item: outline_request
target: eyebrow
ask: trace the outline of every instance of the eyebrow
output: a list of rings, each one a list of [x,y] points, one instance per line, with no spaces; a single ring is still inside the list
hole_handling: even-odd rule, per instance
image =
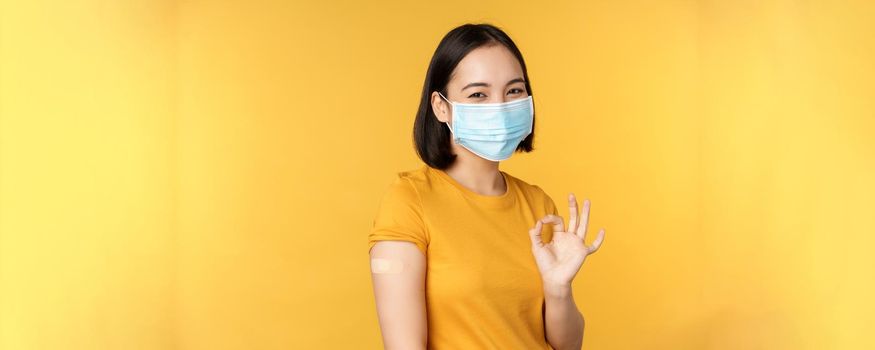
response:
[[[468,84],[460,90],[464,90],[470,87],[475,87],[479,86],[488,87],[490,86],[490,84],[483,82],[474,82]],[[522,78],[516,78],[511,80],[505,85],[511,85],[511,84],[520,82],[524,83],[526,81]]]

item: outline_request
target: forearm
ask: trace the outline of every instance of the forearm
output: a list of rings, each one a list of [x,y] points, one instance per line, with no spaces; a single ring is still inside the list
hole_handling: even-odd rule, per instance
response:
[[[549,286],[545,285],[544,296],[545,294],[545,324],[547,340],[554,349],[559,350],[573,349],[577,350],[581,349],[584,329],[584,320],[574,301],[570,285],[562,286]]]

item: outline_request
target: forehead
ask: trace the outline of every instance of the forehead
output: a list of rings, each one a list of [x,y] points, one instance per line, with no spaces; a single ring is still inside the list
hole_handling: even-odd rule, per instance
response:
[[[499,44],[480,47],[471,51],[459,62],[454,71],[449,83],[457,85],[464,85],[471,82],[485,82],[502,87],[510,80],[516,78],[523,77],[522,67],[516,57],[504,46]]]

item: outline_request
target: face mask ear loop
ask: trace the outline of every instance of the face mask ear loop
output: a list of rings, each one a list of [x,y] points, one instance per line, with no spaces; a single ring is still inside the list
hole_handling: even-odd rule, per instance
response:
[[[456,142],[455,138],[455,134],[452,127],[448,122],[444,122],[444,124],[446,124],[451,132],[453,141]],[[438,91],[439,96],[440,96],[448,103],[452,106],[453,106],[453,112],[455,112],[454,110],[455,108],[453,103],[449,101],[446,97],[443,96],[441,92]],[[455,113],[452,114],[455,115]]]

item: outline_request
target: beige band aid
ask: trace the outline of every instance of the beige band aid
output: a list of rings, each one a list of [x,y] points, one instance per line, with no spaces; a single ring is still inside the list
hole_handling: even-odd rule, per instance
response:
[[[373,273],[382,274],[396,274],[400,273],[403,269],[404,263],[400,260],[394,259],[374,258],[371,261],[371,268]]]

